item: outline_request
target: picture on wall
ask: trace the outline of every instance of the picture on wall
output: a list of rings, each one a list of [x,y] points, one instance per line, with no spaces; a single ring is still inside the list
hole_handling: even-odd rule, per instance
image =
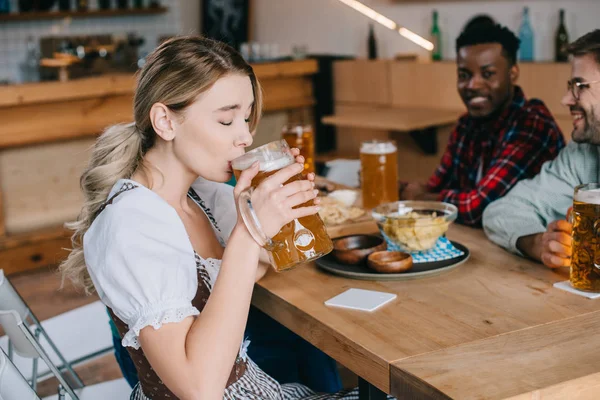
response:
[[[249,41],[250,15],[250,4],[251,0],[202,0],[202,23],[201,30],[203,34],[211,38],[225,42],[239,50],[240,44]]]

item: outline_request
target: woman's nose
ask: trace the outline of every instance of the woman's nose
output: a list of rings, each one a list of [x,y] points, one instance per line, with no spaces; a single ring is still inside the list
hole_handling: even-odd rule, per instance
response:
[[[234,143],[236,147],[248,147],[252,145],[253,141],[253,136],[247,127],[239,136],[235,141]]]

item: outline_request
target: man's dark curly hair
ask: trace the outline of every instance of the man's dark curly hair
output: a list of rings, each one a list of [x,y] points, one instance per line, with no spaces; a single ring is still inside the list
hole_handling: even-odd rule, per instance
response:
[[[509,29],[498,24],[487,24],[473,24],[465,29],[456,40],[456,49],[457,53],[462,47],[480,44],[495,43],[499,43],[502,47],[504,55],[512,65],[516,64],[517,58],[517,52],[521,41]]]

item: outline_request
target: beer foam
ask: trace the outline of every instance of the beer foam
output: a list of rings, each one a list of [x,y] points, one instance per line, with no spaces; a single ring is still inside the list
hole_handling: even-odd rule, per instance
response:
[[[585,203],[596,205],[600,205],[600,189],[591,189],[593,190],[582,191],[578,192],[574,197],[574,200]]]
[[[394,153],[397,149],[395,145],[390,142],[367,142],[362,144],[360,152],[366,154],[375,154],[377,155]]]
[[[255,153],[249,152],[239,159],[231,161],[233,169],[242,171],[251,167],[256,161],[260,161],[260,172],[269,172],[275,170],[281,169],[293,163],[294,159],[292,155],[288,153],[280,152],[261,153],[259,152]]]

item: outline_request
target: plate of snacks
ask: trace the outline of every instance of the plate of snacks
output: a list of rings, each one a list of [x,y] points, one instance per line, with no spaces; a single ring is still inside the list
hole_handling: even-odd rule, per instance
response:
[[[358,198],[358,192],[355,190],[347,190],[337,190],[330,192],[327,196],[321,197],[319,214],[326,226],[333,226],[364,219],[367,217],[365,210],[355,205]]]

